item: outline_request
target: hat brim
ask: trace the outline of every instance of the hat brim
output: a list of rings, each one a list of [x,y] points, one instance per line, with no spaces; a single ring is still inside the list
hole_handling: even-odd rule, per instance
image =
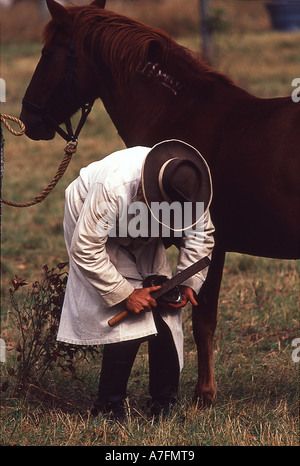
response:
[[[178,230],[182,231],[192,227],[199,222],[210,206],[213,192],[211,175],[209,167],[204,158],[197,149],[187,143],[174,139],[159,142],[150,150],[145,159],[142,170],[142,188],[145,201],[151,213],[158,222],[162,224],[160,220],[155,217],[151,208],[151,203],[160,203],[166,201],[161,192],[159,184],[159,174],[162,166],[169,160],[175,157],[187,161],[192,161],[198,168],[202,177],[201,188],[198,202],[203,202],[204,206],[202,215],[198,218],[194,218],[192,223],[184,228]],[[170,229],[175,231],[176,229],[166,225]]]

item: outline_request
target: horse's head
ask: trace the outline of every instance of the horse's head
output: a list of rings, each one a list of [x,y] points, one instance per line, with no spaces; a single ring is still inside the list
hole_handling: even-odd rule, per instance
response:
[[[25,124],[27,137],[37,140],[41,139],[46,140],[52,139],[59,130],[59,125],[65,122],[69,133],[69,118],[77,111],[88,103],[94,102],[95,96],[93,91],[95,87],[92,81],[92,73],[88,73],[88,65],[83,57],[78,57],[75,50],[73,40],[73,24],[76,7],[66,9],[54,0],[47,0],[48,9],[52,17],[45,30],[44,41],[44,46],[41,57],[25,94],[20,118]],[[104,9],[107,0],[96,0],[92,3]]]

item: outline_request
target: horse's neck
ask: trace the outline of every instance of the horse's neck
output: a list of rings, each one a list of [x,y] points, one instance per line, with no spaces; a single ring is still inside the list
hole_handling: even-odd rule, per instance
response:
[[[230,107],[232,101],[236,102],[244,96],[244,92],[213,72],[210,77],[204,76],[192,80],[182,75],[178,75],[175,70],[154,61],[149,61],[139,66],[129,84],[121,90],[116,86],[109,86],[102,97],[105,107],[125,144],[129,146],[141,144],[150,146],[163,139],[176,138],[182,139],[193,144],[193,137],[197,134],[197,141],[203,133],[204,149],[208,151],[221,120],[225,118],[225,113]]]
[[[173,129],[176,120],[180,119],[180,115],[186,111],[186,105],[183,100],[181,92],[182,84],[174,77],[169,74],[157,63],[148,62],[143,68],[143,71],[138,70],[128,89],[128,93],[119,99],[122,106],[120,112],[122,123],[122,127],[124,134],[124,141],[130,145],[140,143],[138,144],[150,145],[154,144],[160,140],[167,138],[168,128]]]

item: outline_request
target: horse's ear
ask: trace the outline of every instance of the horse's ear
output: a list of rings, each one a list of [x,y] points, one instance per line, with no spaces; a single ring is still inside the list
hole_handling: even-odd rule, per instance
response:
[[[59,3],[54,0],[46,0],[47,5],[52,18],[55,22],[56,23],[60,25],[65,24],[68,19],[68,13],[66,9]]]
[[[90,4],[95,5],[99,6],[99,7],[104,9],[105,8],[106,0],[95,0]]]

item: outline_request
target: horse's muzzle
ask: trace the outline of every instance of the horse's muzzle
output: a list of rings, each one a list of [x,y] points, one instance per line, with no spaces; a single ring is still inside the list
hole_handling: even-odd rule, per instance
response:
[[[22,110],[20,116],[20,120],[24,123],[25,127],[25,133],[30,139],[35,140],[52,140],[55,136],[55,130],[52,126],[47,124],[42,116],[33,112],[28,111],[23,105]]]

